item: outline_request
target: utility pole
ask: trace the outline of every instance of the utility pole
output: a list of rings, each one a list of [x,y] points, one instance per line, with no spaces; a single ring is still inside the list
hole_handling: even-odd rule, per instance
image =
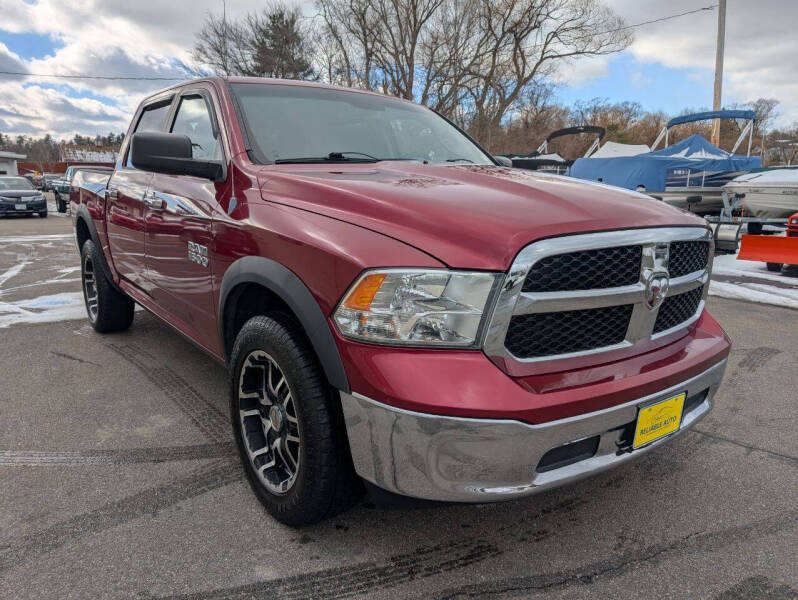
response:
[[[726,0],[718,0],[718,27],[716,51],[716,58],[714,87],[713,110],[717,111],[721,109],[723,69],[725,38]],[[712,126],[711,143],[718,147],[720,141],[720,119],[713,119]]]
[[[226,15],[226,0],[222,0],[223,8],[223,29],[224,33],[223,38],[223,49],[224,75],[229,77],[228,46],[228,35]]]

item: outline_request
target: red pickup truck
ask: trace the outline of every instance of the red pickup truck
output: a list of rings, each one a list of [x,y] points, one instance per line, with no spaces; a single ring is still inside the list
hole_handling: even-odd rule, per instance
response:
[[[138,302],[229,367],[231,420],[244,468],[258,498],[278,520],[292,525],[317,521],[345,508],[365,482],[393,493],[441,501],[487,502],[522,497],[624,463],[684,431],[708,413],[725,368],[731,342],[705,308],[713,251],[712,235],[702,220],[637,193],[569,178],[508,169],[450,122],[422,106],[377,94],[302,82],[240,78],[209,78],[184,83],[148,97],[138,108],[108,183],[72,189],[71,200],[89,322],[101,333],[129,328]]]

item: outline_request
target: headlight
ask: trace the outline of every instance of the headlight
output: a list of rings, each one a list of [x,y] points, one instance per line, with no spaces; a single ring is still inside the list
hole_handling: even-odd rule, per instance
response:
[[[481,331],[483,316],[501,275],[496,273],[408,269],[369,270],[360,277],[345,295],[334,314],[334,319],[342,335],[364,341],[387,344],[472,347],[477,345]]]

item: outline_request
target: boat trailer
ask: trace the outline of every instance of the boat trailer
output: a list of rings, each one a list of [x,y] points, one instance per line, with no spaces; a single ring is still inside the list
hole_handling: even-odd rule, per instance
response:
[[[798,244],[798,240],[786,242],[776,240],[785,240],[784,236],[774,235],[761,235],[765,230],[775,234],[787,231],[787,237],[798,237],[798,228],[793,235],[788,232],[793,228],[797,226],[793,224],[798,222],[798,215],[794,215],[788,218],[764,218],[746,217],[741,215],[743,198],[736,195],[730,196],[725,190],[722,194],[723,208],[718,216],[706,216],[705,218],[712,228],[716,251],[720,253],[736,253],[741,243],[744,238],[763,238],[755,242],[747,242],[746,246],[752,249],[756,243],[760,248],[769,247],[781,256],[785,250],[782,246],[792,247]],[[779,261],[785,264],[798,264],[798,261],[791,261],[794,255],[789,255],[787,260]],[[741,258],[745,260],[761,260],[757,258]],[[743,234],[743,225],[749,233]],[[767,260],[761,259],[765,262],[775,262]]]

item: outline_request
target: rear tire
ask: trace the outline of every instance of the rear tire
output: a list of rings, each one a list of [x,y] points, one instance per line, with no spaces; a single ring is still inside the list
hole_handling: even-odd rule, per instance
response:
[[[102,260],[101,251],[91,240],[86,240],[81,250],[81,275],[84,299],[90,324],[97,332],[102,333],[116,332],[126,330],[133,321],[135,304],[132,300],[113,287],[106,277],[101,265]]]
[[[767,261],[766,266],[767,270],[771,272],[781,272],[783,265],[782,263],[768,262]]]
[[[48,212],[46,211],[41,211],[43,212],[39,212],[38,214],[40,218],[45,218],[48,216]]]
[[[334,515],[349,506],[359,488],[352,464],[340,406],[336,394],[329,386],[313,351],[300,328],[291,317],[278,313],[267,316],[256,316],[247,321],[238,334],[231,356],[230,408],[233,427],[243,466],[254,493],[272,516],[284,524],[295,526],[313,523]]]

